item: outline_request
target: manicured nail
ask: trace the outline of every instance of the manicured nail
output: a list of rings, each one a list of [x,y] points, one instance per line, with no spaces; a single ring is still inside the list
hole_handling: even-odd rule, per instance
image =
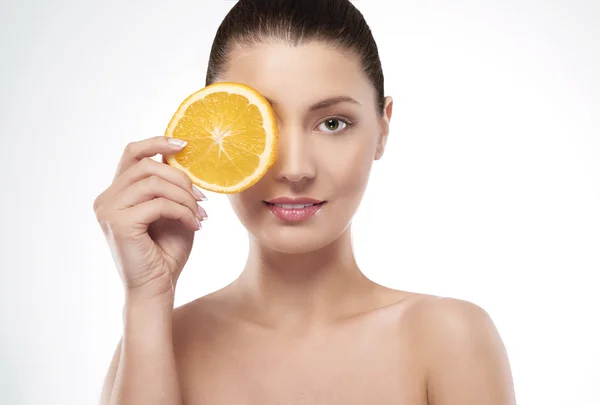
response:
[[[197,229],[200,230],[202,227],[201,220],[199,218],[195,217],[196,225],[197,225]]]
[[[208,219],[208,217],[204,209],[198,204],[198,214],[197,218],[201,219],[203,221]]]
[[[167,142],[176,147],[181,148],[185,147],[187,145],[187,141],[175,138],[169,138]]]
[[[207,199],[205,195],[200,191],[199,187],[194,184],[192,185],[193,191],[193,192],[197,200],[202,201],[207,201]]]

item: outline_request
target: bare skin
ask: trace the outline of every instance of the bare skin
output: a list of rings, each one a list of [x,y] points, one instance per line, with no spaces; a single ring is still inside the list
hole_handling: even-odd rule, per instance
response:
[[[293,48],[277,41],[232,49],[229,66],[220,79],[251,84],[271,101],[277,116],[280,133],[280,149],[277,164],[253,187],[230,198],[233,209],[249,232],[250,254],[240,277],[224,288],[173,310],[173,291],[189,250],[181,250],[177,267],[162,259],[152,269],[139,257],[148,255],[120,249],[118,257],[128,259],[120,267],[125,284],[124,333],[106,377],[100,404],[111,405],[328,404],[514,405],[515,401],[510,367],[501,338],[486,311],[469,302],[389,289],[368,280],[355,261],[351,241],[351,220],[364,194],[373,161],[383,157],[392,113],[392,98],[386,97],[383,116],[376,111],[374,92],[355,57],[318,43]],[[317,216],[300,223],[283,223],[266,208],[264,201],[281,196],[305,196],[327,201]],[[132,147],[123,159],[125,167],[138,167],[145,157],[170,150],[157,139]],[[119,223],[118,229],[127,229],[125,214],[116,218],[108,202],[124,189],[125,182],[112,186],[99,199],[101,223]],[[310,107],[321,100],[342,95],[354,98],[358,103],[342,102],[315,110]],[[182,190],[180,204],[193,205],[191,185],[178,178]],[[331,131],[322,124],[334,116],[354,123]],[[146,162],[145,173],[161,171],[163,178],[176,175],[171,167],[158,167]],[[194,214],[202,216],[193,206],[181,216],[183,225],[192,230]],[[163,237],[165,249],[189,242],[188,236],[171,246]],[[122,237],[114,246],[127,246]]]
[[[258,321],[239,304],[224,308],[227,292],[223,291],[182,308],[176,316],[175,329],[176,355],[185,404],[371,404],[507,404],[512,403],[508,365],[503,357],[503,348],[484,313],[471,304],[454,300],[437,300],[433,297],[390,290],[374,285],[371,293],[365,293],[364,302],[372,301],[361,310],[353,308],[343,315],[318,325],[308,325],[302,330],[279,328]],[[469,343],[462,341],[469,328],[480,329],[481,338]],[[440,326],[440,322],[452,322],[463,330],[452,330],[453,325]],[[481,375],[481,370],[487,370],[488,375]]]
[[[393,290],[373,284],[357,300],[364,304],[364,308],[351,304],[338,308],[339,313],[333,318],[301,327],[288,325],[285,319],[268,321],[258,310],[247,308],[233,285],[175,309],[173,320],[174,355],[182,394],[182,404],[196,405],[211,404],[364,404],[369,403],[402,405],[482,404],[515,404],[510,368],[502,342],[490,318],[481,308],[464,301]],[[113,380],[119,358],[117,353],[106,380]]]

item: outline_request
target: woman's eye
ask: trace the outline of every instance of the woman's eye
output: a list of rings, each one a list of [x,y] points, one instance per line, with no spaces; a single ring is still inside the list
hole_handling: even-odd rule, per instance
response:
[[[349,127],[351,123],[343,119],[339,118],[330,118],[320,123],[319,129],[328,132],[333,132],[331,133],[339,132]],[[343,125],[346,125],[340,130],[339,128]]]

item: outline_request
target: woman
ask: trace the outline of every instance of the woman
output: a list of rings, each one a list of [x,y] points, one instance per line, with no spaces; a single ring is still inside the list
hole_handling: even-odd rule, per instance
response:
[[[383,95],[383,75],[376,45],[360,12],[347,0],[238,0],[218,30],[211,52],[206,85],[220,81],[244,82],[266,96],[276,112],[280,133],[280,148],[277,162],[254,187],[230,197],[231,205],[250,236],[250,252],[241,276],[227,287],[174,309],[174,292],[179,275],[190,254],[197,218],[206,219],[206,212],[196,204],[205,198],[180,171],[150,158],[156,154],[174,154],[181,148],[161,136],[130,144],[125,150],[113,183],[96,199],[94,207],[109,242],[125,286],[124,332],[106,377],[101,403],[115,405],[348,404],[453,404],[501,405],[514,403],[511,372],[501,339],[487,313],[469,302],[388,289],[367,279],[354,261],[350,223],[365,190],[373,161],[383,157],[392,111],[392,99]],[[283,204],[316,205],[308,216],[296,215],[300,209],[276,207]]]

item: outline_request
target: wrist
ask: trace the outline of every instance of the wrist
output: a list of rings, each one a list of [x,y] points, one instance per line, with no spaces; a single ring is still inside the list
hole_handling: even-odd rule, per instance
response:
[[[174,295],[167,293],[160,295],[155,295],[147,296],[144,294],[139,294],[136,292],[128,292],[125,294],[124,305],[124,309],[127,311],[143,312],[146,308],[150,311],[164,310],[171,311],[174,309]]]
[[[169,274],[164,274],[147,282],[142,285],[133,287],[129,286],[125,286],[125,304],[140,305],[151,304],[149,305],[163,304],[168,305],[173,303],[174,299],[174,291],[175,287]]]

